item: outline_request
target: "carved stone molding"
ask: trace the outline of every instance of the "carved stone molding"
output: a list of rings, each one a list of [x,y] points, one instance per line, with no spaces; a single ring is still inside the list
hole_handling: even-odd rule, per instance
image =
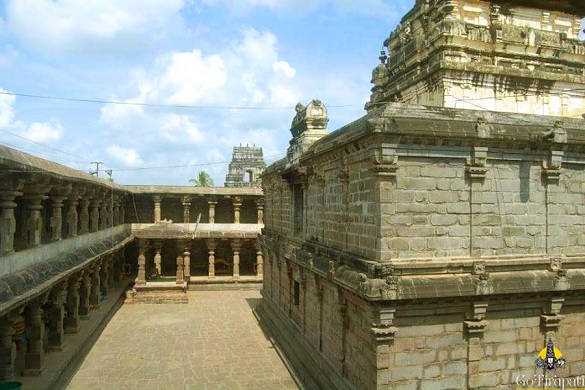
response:
[[[485,180],[486,176],[488,170],[486,166],[487,162],[488,147],[473,147],[471,155],[470,160],[466,168],[466,170],[471,180],[477,180],[481,181]]]

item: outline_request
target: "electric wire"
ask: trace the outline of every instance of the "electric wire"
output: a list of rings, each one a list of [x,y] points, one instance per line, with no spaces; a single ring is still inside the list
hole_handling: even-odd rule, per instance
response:
[[[148,107],[171,108],[207,110],[290,110],[292,106],[280,107],[246,106],[224,106],[184,105],[172,104],[152,103],[130,102],[96,99],[75,98],[56,96],[29,94],[10,92],[4,91],[0,91],[0,94],[12,96],[38,99],[63,101],[70,102],[104,104]],[[339,105],[328,105],[327,108],[342,108],[360,106],[363,104],[343,104]]]

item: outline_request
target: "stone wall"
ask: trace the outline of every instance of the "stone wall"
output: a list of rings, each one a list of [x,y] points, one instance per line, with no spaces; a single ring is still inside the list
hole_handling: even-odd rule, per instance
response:
[[[317,386],[368,389],[419,389],[505,387],[516,386],[516,379],[540,374],[534,361],[550,337],[571,363],[556,376],[585,376],[581,332],[574,329],[585,313],[585,253],[582,236],[585,231],[583,172],[585,149],[583,120],[566,120],[562,124],[555,118],[389,105],[314,143],[296,162],[282,159],[266,169],[263,178],[266,195],[266,224],[260,241],[266,258],[263,311],[292,356],[311,356],[310,365],[297,358],[293,363],[302,379]]]
[[[550,336],[568,362],[567,367],[556,371],[555,376],[566,378],[585,375],[585,360],[582,346],[585,342],[585,332],[580,325],[585,318],[585,304],[582,299],[566,298],[559,313],[562,318],[558,327],[548,328],[543,315],[549,310],[550,298],[523,297],[487,300],[479,303],[485,310],[480,319],[473,319],[473,307],[478,303],[468,300],[405,302],[384,307],[365,301],[341,288],[326,277],[307,272],[293,263],[273,257],[266,264],[263,290],[265,311],[280,319],[264,319],[279,328],[271,330],[287,337],[289,353],[298,356],[317,356],[322,370],[318,374],[299,362],[295,368],[303,381],[323,386],[333,377],[349,388],[372,389],[413,389],[513,387],[524,377],[531,378],[542,373],[535,365],[536,358]],[[376,311],[393,312],[392,327],[376,328]],[[294,281],[299,281],[300,290],[298,304],[294,300]],[[381,329],[386,329],[385,337],[374,335]]]

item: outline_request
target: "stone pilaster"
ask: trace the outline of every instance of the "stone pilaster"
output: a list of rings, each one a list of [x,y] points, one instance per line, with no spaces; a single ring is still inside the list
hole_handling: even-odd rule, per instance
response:
[[[90,273],[89,275],[90,270],[85,270],[82,277],[79,291],[80,299],[79,311],[79,315],[81,319],[89,319],[90,313],[89,314],[90,306],[91,282]]]
[[[387,379],[390,375],[390,370],[392,367],[392,359],[393,355],[391,351],[395,335],[398,329],[394,324],[396,309],[395,307],[376,306],[373,312],[373,316],[374,320],[372,324],[371,331],[373,336],[374,348],[377,357],[376,370],[376,374],[377,378],[376,383],[386,383]]]
[[[9,313],[1,318],[0,319],[0,381],[8,381],[14,378],[14,364],[16,356],[16,348],[12,338],[14,334],[14,330],[12,326],[16,318],[16,313]]]
[[[545,308],[544,313],[541,317],[542,330],[544,331],[544,344],[545,346],[549,338],[554,338],[554,334],[558,329],[564,316],[560,314],[565,299],[560,297],[555,297],[550,299]]]
[[[97,198],[95,198],[91,200],[90,211],[90,223],[89,230],[90,232],[94,232],[98,231],[99,227],[100,216],[99,207],[100,209],[101,200]]]
[[[137,277],[135,283],[138,285],[146,285],[146,271],[145,267],[146,263],[146,259],[145,255],[147,244],[147,240],[139,240],[138,245],[138,253],[139,251],[138,260],[138,272]]]
[[[49,322],[48,323],[48,345],[47,349],[50,351],[62,351],[64,344],[64,320],[65,312],[64,303],[66,299],[68,283],[64,282],[58,285],[51,291],[50,296],[51,305],[48,311]]]
[[[485,318],[488,306],[488,304],[484,302],[477,302],[472,304],[471,312],[469,316],[469,320],[464,321],[464,327],[468,341],[468,367],[467,371],[468,375],[467,380],[467,388],[476,388],[479,386],[480,382],[479,370],[480,362],[485,356],[484,349],[481,340],[488,324],[488,322]]]
[[[240,221],[240,211],[242,204],[242,198],[238,196],[234,197],[232,197],[232,201],[234,213],[234,223],[239,225]]]
[[[63,201],[68,198],[62,196],[50,196],[52,203],[52,214],[50,219],[51,235],[51,241],[60,241],[62,238],[62,213]]]
[[[215,208],[218,202],[214,199],[208,201],[209,209],[209,222],[210,224],[214,224],[215,222]]]
[[[81,277],[76,274],[68,279],[67,293],[66,306],[67,316],[65,319],[65,333],[71,334],[79,332],[80,328],[80,318],[79,314],[80,300],[80,294],[79,292]]]
[[[183,223],[190,223],[190,215],[191,197],[189,196],[185,196],[182,198],[183,212]]]
[[[240,277],[240,252],[242,244],[242,241],[239,239],[232,239],[232,241],[230,242],[233,253],[233,279],[239,279]]]
[[[212,238],[208,238],[206,244],[207,244],[208,254],[208,278],[210,279],[215,278],[215,269],[214,265],[215,261],[215,252],[216,244],[214,239]]]
[[[162,245],[163,245],[162,241],[155,241],[154,246],[155,250],[154,263],[156,270],[157,268],[158,275],[161,275],[162,270],[161,265],[162,259],[161,255]]]
[[[16,230],[16,219],[14,213],[14,208],[18,205],[14,202],[15,196],[21,196],[22,192],[12,191],[0,191],[0,255],[6,255],[14,252],[14,237]]]
[[[183,241],[182,240],[178,240],[176,244],[177,251],[176,266],[176,283],[177,285],[182,284],[184,284],[184,261],[183,257],[185,246]]]
[[[41,239],[42,229],[43,223],[41,211],[43,208],[41,202],[48,197],[44,195],[36,194],[34,195],[26,195],[23,197],[28,203],[27,210],[28,208],[28,216],[26,222],[27,246],[30,247],[40,246],[42,244]]]
[[[36,300],[31,302],[30,302],[26,310],[26,320],[27,350],[25,356],[25,368],[23,374],[25,376],[37,376],[41,374],[44,367],[45,341],[45,325],[42,319],[43,310],[40,307],[44,304],[43,300]]]
[[[259,199],[256,201],[257,213],[257,223],[260,224],[264,224],[264,201],[263,199]]]
[[[161,217],[162,211],[161,213],[161,208],[162,196],[158,195],[154,195],[153,197],[154,205],[154,223],[158,222],[162,219]]]

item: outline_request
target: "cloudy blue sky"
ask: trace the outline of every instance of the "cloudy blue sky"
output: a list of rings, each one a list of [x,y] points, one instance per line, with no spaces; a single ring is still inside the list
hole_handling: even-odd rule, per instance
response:
[[[330,129],[334,129],[364,114],[363,106],[369,95],[371,70],[376,66],[381,45],[401,16],[414,5],[414,0],[161,0],[4,0],[0,18],[0,92],[90,100],[197,106],[202,108],[151,107],[55,100],[0,94],[0,142],[83,171],[90,171],[92,160],[105,162],[99,169],[112,169],[114,179],[121,184],[186,184],[202,168],[211,173],[216,185],[223,185],[233,146],[243,142],[263,146],[267,163],[284,154],[290,138],[289,128],[296,103],[320,98],[329,107]],[[243,110],[229,107],[263,108]]]
[[[233,145],[252,143],[263,147],[267,163],[284,154],[290,138],[289,128],[296,103],[318,98],[328,105],[331,131],[364,114],[363,107],[369,96],[371,70],[377,65],[382,42],[394,28],[401,16],[413,6],[413,0],[48,0],[3,0],[0,18],[0,92],[63,98],[57,100],[0,94],[0,142],[87,172],[92,161],[103,161],[102,169],[112,169],[114,179],[121,184],[169,184],[184,185],[203,168],[211,173],[217,186],[223,184]],[[70,101],[65,99],[81,99],[161,105],[157,107]],[[195,106],[200,108],[172,108],[173,104]],[[260,108],[242,110],[229,107]]]

